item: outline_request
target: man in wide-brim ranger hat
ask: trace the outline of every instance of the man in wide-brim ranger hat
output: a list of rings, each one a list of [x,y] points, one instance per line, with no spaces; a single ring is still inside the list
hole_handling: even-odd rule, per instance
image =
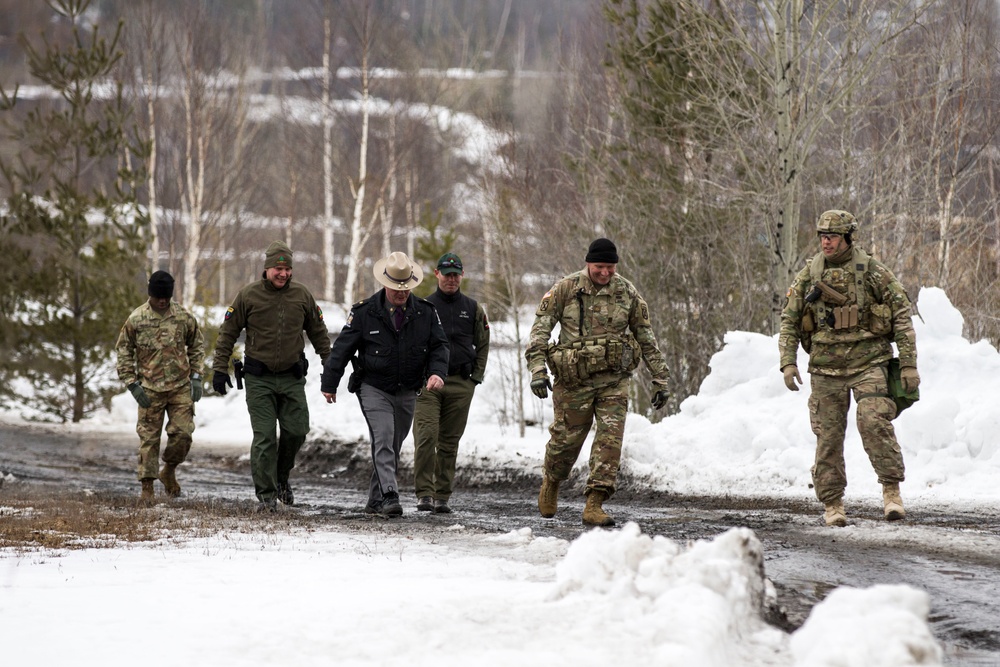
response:
[[[423,271],[402,252],[394,252],[374,264],[373,276],[383,289],[354,305],[324,365],[321,389],[329,404],[337,401],[337,390],[349,360],[355,369],[348,383],[348,391],[356,393],[371,434],[373,469],[365,512],[386,517],[402,516],[403,511],[399,501],[397,470],[401,446],[410,429],[417,395],[420,390],[435,391],[442,388],[448,372],[449,348],[447,337],[434,306],[428,301],[415,297],[410,291],[422,281]]]

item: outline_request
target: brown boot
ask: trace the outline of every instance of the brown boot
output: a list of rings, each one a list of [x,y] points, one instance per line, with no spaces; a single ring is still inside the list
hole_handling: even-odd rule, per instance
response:
[[[142,489],[140,499],[140,504],[147,505],[147,506],[152,505],[155,501],[154,480],[153,478],[141,479]]]
[[[160,481],[163,483],[167,495],[172,498],[180,497],[181,492],[181,488],[175,477],[176,464],[165,464],[161,470],[159,476]]]
[[[847,525],[846,514],[842,499],[838,499],[830,503],[825,504],[824,520],[827,526],[834,527],[844,527]]]
[[[602,510],[602,505],[607,496],[604,492],[598,491],[593,491],[588,494],[582,520],[584,525],[607,527],[606,526],[615,526],[614,520]]]
[[[547,476],[543,476],[543,480],[538,499],[538,508],[542,517],[546,518],[550,518],[556,515],[559,486],[559,481],[553,480]]]
[[[900,494],[898,483],[888,483],[883,485],[884,515],[886,520],[891,521],[901,520],[905,518],[905,512]]]

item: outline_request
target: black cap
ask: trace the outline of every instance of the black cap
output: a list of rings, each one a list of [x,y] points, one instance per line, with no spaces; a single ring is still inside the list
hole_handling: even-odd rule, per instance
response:
[[[172,298],[174,289],[174,279],[170,274],[164,271],[155,271],[149,279],[148,288],[148,295],[155,298]]]
[[[613,242],[605,238],[598,238],[590,244],[587,255],[585,259],[586,263],[603,263],[614,264],[618,263],[619,259],[616,246]]]

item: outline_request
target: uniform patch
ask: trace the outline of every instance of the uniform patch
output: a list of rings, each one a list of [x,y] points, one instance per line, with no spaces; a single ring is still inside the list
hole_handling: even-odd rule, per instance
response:
[[[234,309],[231,305],[227,310],[224,316],[224,320],[228,321],[234,313]]]
[[[319,320],[322,321],[324,320],[323,312],[321,308],[317,305],[317,307],[316,308]]]
[[[351,326],[353,319],[354,315],[353,310],[349,315],[347,319],[345,327],[346,326]]]
[[[541,313],[547,310],[549,305],[549,301],[552,295],[551,289],[544,294],[538,309]]]

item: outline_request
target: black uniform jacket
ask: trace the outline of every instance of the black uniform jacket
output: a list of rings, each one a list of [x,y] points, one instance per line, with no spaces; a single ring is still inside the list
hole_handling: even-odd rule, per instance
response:
[[[395,331],[386,305],[384,289],[368,298],[355,304],[325,363],[321,383],[321,392],[335,394],[348,362],[357,353],[365,383],[391,394],[421,389],[430,375],[437,375],[443,379],[448,376],[449,343],[435,308],[430,302],[410,295],[405,306],[405,318],[399,333]]]

